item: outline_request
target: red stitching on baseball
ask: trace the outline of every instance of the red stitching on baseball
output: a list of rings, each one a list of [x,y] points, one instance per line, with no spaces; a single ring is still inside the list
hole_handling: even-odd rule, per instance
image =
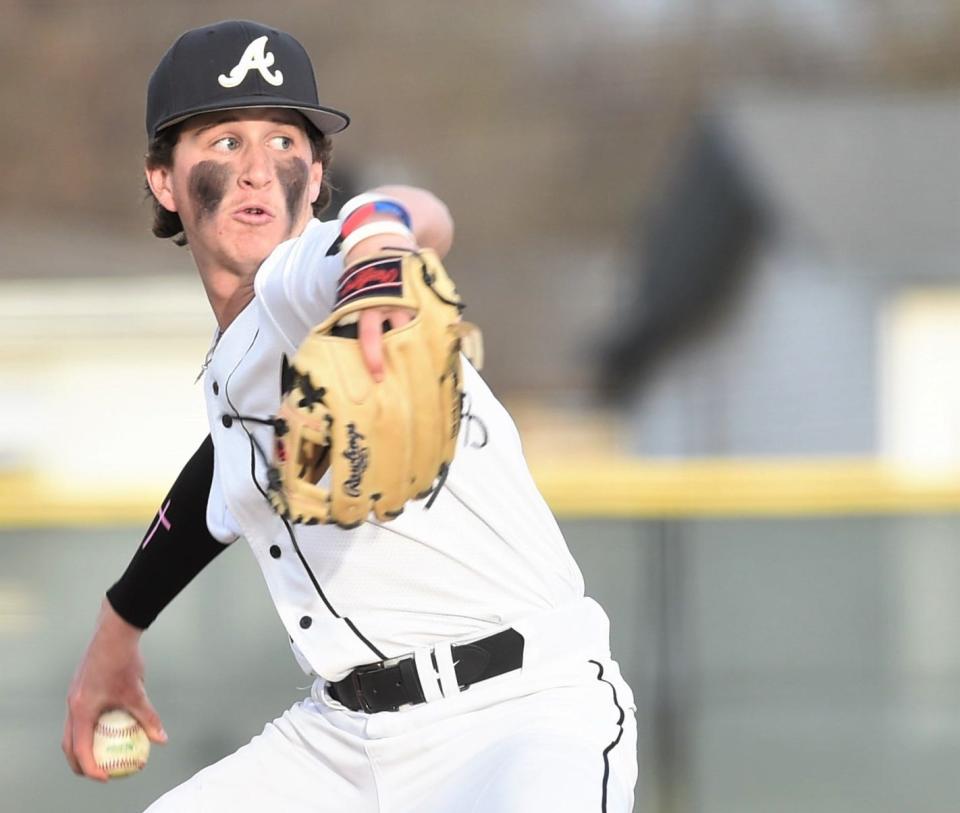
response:
[[[141,768],[145,765],[145,761],[138,759],[128,759],[123,759],[98,763],[101,768],[108,770],[116,768],[131,767],[136,767]]]
[[[102,735],[113,736],[130,736],[135,735],[139,727],[138,723],[119,728],[101,723],[97,725],[96,731]]]

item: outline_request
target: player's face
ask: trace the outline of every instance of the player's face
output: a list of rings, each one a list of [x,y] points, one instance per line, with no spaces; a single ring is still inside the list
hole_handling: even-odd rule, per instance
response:
[[[300,233],[312,215],[311,205],[320,192],[323,167],[312,159],[311,147],[299,114],[291,110],[258,108],[246,110],[216,112],[193,117],[183,128],[173,154],[173,167],[147,171],[151,186],[163,206],[179,214],[197,264],[202,270],[207,264],[243,275],[252,274],[279,243]]]

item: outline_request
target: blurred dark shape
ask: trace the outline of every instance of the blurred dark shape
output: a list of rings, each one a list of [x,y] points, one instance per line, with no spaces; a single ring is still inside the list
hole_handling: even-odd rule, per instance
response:
[[[335,151],[331,170],[328,174],[328,178],[331,188],[331,202],[323,212],[322,219],[328,220],[336,218],[338,212],[345,202],[362,191],[356,178],[356,174],[349,165],[340,164],[337,160]]]
[[[670,178],[658,205],[641,221],[634,244],[636,287],[633,303],[622,316],[623,331],[609,339],[601,354],[599,381],[600,394],[607,400],[618,401],[642,387],[660,360],[699,334],[705,326],[723,315],[748,275],[750,256],[765,227],[765,210],[716,122],[706,115],[700,119]]]

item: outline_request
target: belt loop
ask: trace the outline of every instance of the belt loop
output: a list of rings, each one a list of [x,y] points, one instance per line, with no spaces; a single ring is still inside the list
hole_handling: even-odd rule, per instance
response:
[[[431,702],[439,700],[443,698],[439,683],[440,676],[434,668],[432,662],[430,649],[418,648],[414,653],[414,659],[425,700]]]
[[[461,690],[455,672],[455,665],[453,661],[451,644],[447,643],[442,643],[435,646],[434,651],[441,685],[444,696],[448,698],[459,694]]]

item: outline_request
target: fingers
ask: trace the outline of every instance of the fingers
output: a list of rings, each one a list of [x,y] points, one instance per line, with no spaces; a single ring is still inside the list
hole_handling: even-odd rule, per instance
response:
[[[69,766],[74,773],[78,775],[82,773],[79,762],[76,758],[73,751],[72,717],[68,709],[65,721],[63,737],[62,738],[61,747]]]
[[[143,686],[143,663],[139,651],[139,638],[142,632],[120,619],[105,598],[93,637],[73,677],[67,696],[67,710],[61,746],[68,764],[75,773],[103,782],[108,780],[107,773],[96,766],[93,754],[94,728],[101,713],[108,709],[128,709],[141,723],[153,741],[162,742],[166,740],[159,718],[146,696]]]
[[[74,773],[101,782],[107,782],[109,778],[106,772],[97,766],[93,754],[93,733],[95,726],[95,720],[79,711],[75,715],[68,709],[61,746],[69,766]],[[158,714],[145,696],[137,707],[128,709],[144,728],[149,739],[155,744],[165,744],[168,738]]]
[[[407,309],[398,308],[388,309],[387,317],[393,330],[404,326],[410,322],[414,316],[414,312]]]
[[[383,380],[383,358],[382,335],[383,309],[379,308],[373,308],[361,312],[359,316],[358,338],[365,363],[374,380],[378,383]]]
[[[109,777],[105,771],[97,766],[93,755],[93,732],[95,721],[89,720],[75,719],[73,727],[73,744],[74,754],[80,767],[82,774],[96,781],[107,782]]]
[[[381,308],[368,308],[360,312],[358,320],[358,338],[366,366],[376,382],[381,382],[384,376],[383,333],[388,329],[396,329],[411,323],[415,312],[402,308]]]
[[[168,741],[168,737],[164,729],[159,715],[144,693],[140,702],[136,706],[131,706],[128,710],[138,721],[144,729],[149,739],[155,744],[164,744]]]
[[[85,776],[96,781],[104,782],[108,781],[107,773],[96,765],[93,755],[93,732],[95,721],[93,717],[86,714],[79,708],[80,702],[69,699],[62,746],[67,762],[75,774]]]
[[[106,772],[97,766],[93,754],[94,729],[99,715],[108,708],[125,708],[140,722],[151,741],[163,745],[168,739],[159,716],[142,687],[142,682],[137,681],[126,701],[108,702],[102,699],[98,704],[91,703],[89,696],[75,690],[68,697],[66,718],[61,746],[70,769],[76,774],[101,782],[107,782],[109,778]]]

